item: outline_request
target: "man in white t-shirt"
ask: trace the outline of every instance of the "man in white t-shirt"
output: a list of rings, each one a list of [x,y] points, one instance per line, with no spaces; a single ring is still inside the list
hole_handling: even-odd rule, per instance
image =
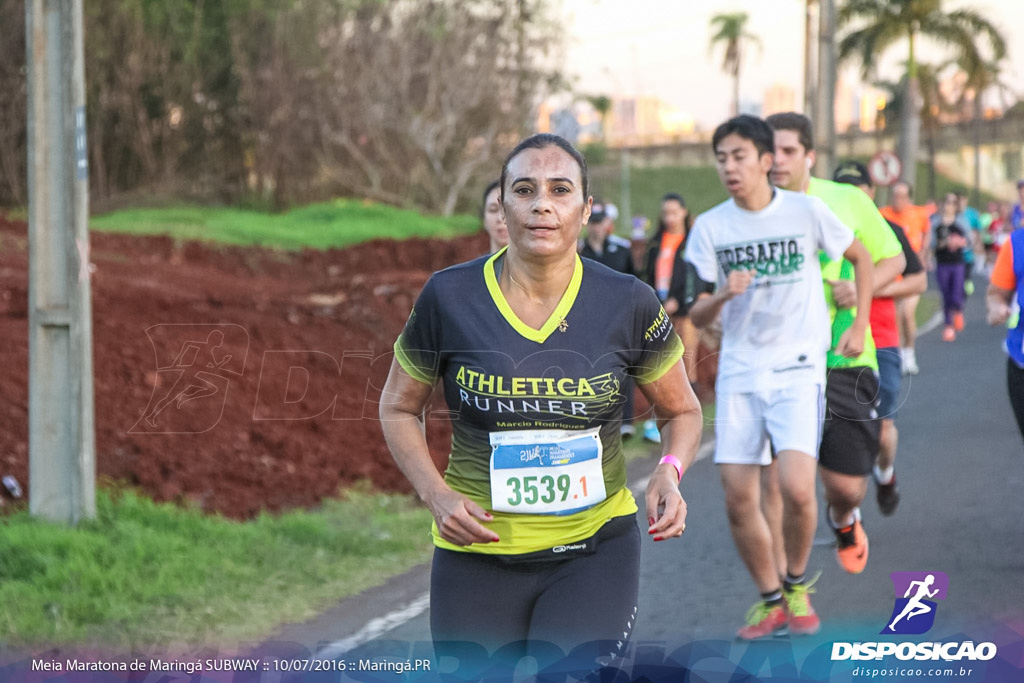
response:
[[[794,634],[815,633],[820,626],[803,581],[817,523],[816,458],[822,429],[826,354],[831,345],[829,315],[824,296],[818,253],[822,250],[834,259],[843,256],[854,265],[858,306],[856,319],[837,345],[837,352],[854,357],[862,352],[871,304],[872,258],[850,230],[817,198],[772,187],[768,178],[773,164],[774,137],[771,128],[760,118],[744,115],[729,120],[716,130],[712,141],[718,173],[731,198],[698,217],[689,238],[685,258],[694,267],[698,280],[690,315],[697,328],[708,325],[721,313],[723,335],[716,390],[717,400],[715,460],[723,483],[731,531],[738,550],[761,595],[737,636],[746,640],[772,636],[789,629]],[[771,462],[769,442],[776,450],[785,509],[783,527],[789,577],[780,582],[772,552],[772,539],[760,503],[761,468]]]

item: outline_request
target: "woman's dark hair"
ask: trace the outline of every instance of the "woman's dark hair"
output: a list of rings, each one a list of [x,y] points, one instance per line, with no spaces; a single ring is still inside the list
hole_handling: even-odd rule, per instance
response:
[[[495,189],[500,188],[501,180],[495,179],[488,183],[488,184],[484,190],[482,195],[480,215],[482,221],[487,209],[487,199],[490,193]]]
[[[694,221],[694,216],[688,209],[683,196],[677,193],[669,192],[664,195],[661,199],[661,205],[668,201],[677,201],[683,208],[687,208],[687,212],[684,221],[684,228],[685,232],[684,239],[684,243],[690,232]],[[659,213],[658,225],[656,230],[651,237],[651,242],[659,242],[666,229],[664,222]]]
[[[521,141],[506,157],[502,165],[500,180],[501,194],[503,199],[507,176],[508,166],[512,159],[525,150],[530,149],[543,149],[554,146],[560,148],[576,161],[580,169],[583,197],[585,201],[588,196],[589,187],[587,166],[584,156],[570,143],[560,136],[548,133],[539,133],[531,136]]]
[[[733,133],[743,139],[750,140],[754,145],[759,155],[774,154],[774,133],[771,127],[763,120],[754,116],[743,114],[730,119],[716,128],[712,140],[712,150],[717,153],[717,148],[722,139]]]

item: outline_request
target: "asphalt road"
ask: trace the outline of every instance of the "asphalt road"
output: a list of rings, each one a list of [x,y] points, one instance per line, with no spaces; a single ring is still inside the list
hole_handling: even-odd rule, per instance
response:
[[[900,442],[896,466],[903,498],[894,516],[882,517],[875,504],[873,483],[861,511],[870,542],[870,560],[862,575],[848,575],[836,564],[831,534],[821,519],[809,571],[821,572],[812,601],[824,624],[819,634],[753,646],[732,640],[757,593],[737,555],[728,528],[719,478],[710,458],[701,459],[687,473],[681,487],[690,511],[684,538],[658,544],[644,538],[639,615],[633,638],[632,674],[646,664],[652,672],[684,662],[700,680],[725,680],[757,674],[756,680],[790,680],[797,672],[814,680],[851,680],[851,661],[829,673],[828,652],[835,642],[885,640],[879,635],[894,607],[893,571],[944,572],[949,578],[948,594],[938,605],[932,630],[920,639],[992,641],[1000,648],[998,661],[988,663],[988,673],[955,680],[1003,680],[1003,675],[1024,675],[1024,447],[1006,398],[1006,359],[1001,347],[1004,330],[984,324],[984,284],[978,278],[978,290],[966,307],[967,328],[954,343],[943,343],[935,330],[918,339],[919,375],[905,378],[899,418]],[[428,651],[427,568],[419,568],[380,588],[337,605],[315,622],[283,629],[276,642],[332,658],[400,643],[412,658]],[[656,461],[653,457],[631,465],[631,475],[640,480]]]

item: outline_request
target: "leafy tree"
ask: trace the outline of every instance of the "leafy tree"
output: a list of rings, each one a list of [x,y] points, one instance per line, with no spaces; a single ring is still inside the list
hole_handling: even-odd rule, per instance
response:
[[[607,118],[612,106],[612,99],[605,95],[593,95],[585,97],[587,101],[598,115],[600,124],[600,136],[602,141],[606,138],[607,134],[606,123],[607,125]]]
[[[99,210],[134,195],[151,194],[235,203],[254,200],[279,207],[341,194],[447,213],[469,199],[530,124],[533,107],[543,93],[562,86],[559,74],[550,67],[562,33],[548,15],[548,0],[106,0],[84,3],[87,116],[92,206]],[[25,53],[23,0],[0,0],[0,83],[6,95],[0,106],[0,203],[25,202]]]
[[[961,61],[973,64],[1004,60],[1006,53],[1006,43],[999,30],[979,13],[969,9],[944,10],[942,0],[845,0],[838,10],[837,24],[847,30],[838,47],[840,60],[858,59],[866,78],[876,70],[882,54],[890,48],[907,41],[907,77],[904,82],[904,101],[912,105],[903,107],[900,128],[900,154],[906,180],[914,184],[921,125],[920,110],[921,94],[919,88],[917,56],[918,43],[924,37],[953,50]],[[982,47],[983,42],[987,48],[988,60]]]
[[[743,60],[743,48],[745,42],[750,42],[760,46],[761,42],[758,36],[746,31],[746,25],[749,18],[748,14],[744,12],[717,14],[711,18],[710,23],[713,33],[710,44],[712,51],[720,42],[725,45],[722,65],[722,69],[733,78],[733,87],[731,111],[733,117],[739,113],[739,81]]]
[[[24,2],[17,0],[0,0],[0,94],[0,186],[0,206],[23,205],[27,203],[27,134],[26,125],[27,109],[25,71],[25,53],[26,47]]]

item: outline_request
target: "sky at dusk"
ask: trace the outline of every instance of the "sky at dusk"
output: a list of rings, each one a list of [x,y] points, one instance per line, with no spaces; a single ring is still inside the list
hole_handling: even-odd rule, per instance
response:
[[[743,11],[749,13],[748,30],[760,39],[761,46],[747,46],[740,87],[741,100],[761,100],[765,89],[778,82],[795,88],[798,108],[802,102],[803,70],[804,0],[561,0],[561,12],[567,28],[565,67],[578,92],[589,94],[655,96],[689,113],[702,128],[712,128],[729,115],[731,80],[721,69],[722,47],[710,51],[710,18],[716,14]],[[1004,32],[1009,52],[1004,79],[1015,91],[1024,94],[1024,0],[946,0],[946,8],[968,7],[981,13]],[[884,76],[895,77],[898,65],[905,59],[905,47],[896,47],[883,55]],[[925,48],[924,61],[940,61],[944,53]],[[842,69],[850,80],[858,79],[859,69],[856,65]]]

